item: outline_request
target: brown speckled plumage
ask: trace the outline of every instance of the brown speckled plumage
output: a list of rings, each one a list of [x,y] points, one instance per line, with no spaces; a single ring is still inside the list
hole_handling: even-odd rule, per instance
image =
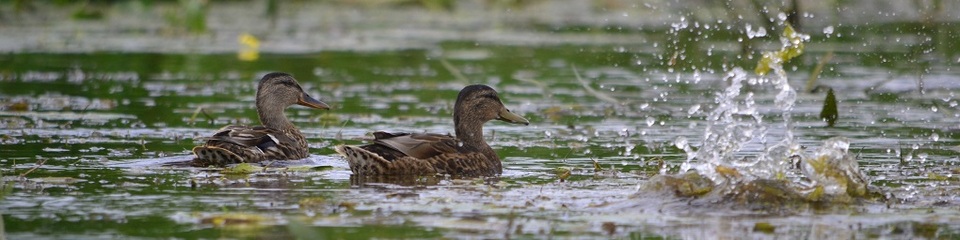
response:
[[[512,123],[528,124],[527,120],[511,112],[503,106],[495,90],[485,85],[470,85],[461,90],[454,107],[454,119],[456,136],[421,133],[397,133],[375,132],[373,143],[360,146],[339,145],[336,149],[348,162],[351,170],[354,174],[371,176],[382,175],[424,175],[437,173],[464,176],[488,176],[500,174],[502,170],[501,162],[495,151],[484,141],[482,127],[484,123],[494,119]]]
[[[306,140],[299,130],[286,117],[283,112],[290,105],[297,104],[318,109],[329,109],[328,105],[311,97],[304,92],[298,82],[290,75],[283,73],[271,73],[266,75],[260,80],[257,92],[256,105],[261,126],[254,127],[235,125],[226,126],[207,139],[206,143],[193,149],[196,157],[191,164],[195,166],[222,166],[226,164],[247,162],[252,163],[267,160],[279,160],[302,159],[309,155]]]

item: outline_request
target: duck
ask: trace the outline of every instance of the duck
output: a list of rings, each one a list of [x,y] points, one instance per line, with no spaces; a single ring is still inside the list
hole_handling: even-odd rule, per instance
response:
[[[191,161],[191,165],[199,167],[216,166],[222,166],[235,163],[255,163],[267,160],[290,160],[306,158],[309,154],[306,139],[298,128],[285,116],[284,111],[287,107],[296,104],[315,109],[330,109],[329,105],[312,97],[304,92],[297,80],[291,74],[276,72],[264,75],[259,81],[256,96],[256,108],[261,126],[230,125],[223,127],[211,136],[206,138],[205,144],[192,148],[195,158]]]
[[[446,174],[460,176],[494,176],[502,173],[502,164],[498,155],[484,140],[483,126],[487,121],[498,120],[515,124],[529,125],[529,121],[506,108],[494,89],[485,85],[471,85],[465,87],[460,91],[454,106],[453,117],[455,135],[428,133],[394,133],[379,131],[373,133],[372,143],[364,145],[339,145],[334,148],[347,161],[351,171],[356,176],[389,176]]]

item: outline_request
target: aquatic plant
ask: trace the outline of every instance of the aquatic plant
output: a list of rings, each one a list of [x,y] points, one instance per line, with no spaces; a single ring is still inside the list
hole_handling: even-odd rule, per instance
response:
[[[828,89],[823,105],[822,111],[820,113],[820,118],[827,123],[827,127],[833,127],[837,121],[839,113],[838,114],[837,100],[834,94],[833,89]]]

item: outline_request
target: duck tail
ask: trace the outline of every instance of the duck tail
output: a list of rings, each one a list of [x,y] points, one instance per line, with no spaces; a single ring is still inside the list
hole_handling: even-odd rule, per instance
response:
[[[335,151],[341,155],[346,159],[353,174],[375,174],[382,171],[390,162],[377,154],[356,146],[344,145],[339,145],[335,147]]]
[[[208,146],[198,146],[193,148],[193,152],[196,156],[196,158],[192,160],[191,165],[198,167],[217,166],[223,166],[228,164],[245,162],[244,158],[240,157],[239,155],[224,148],[213,146]]]

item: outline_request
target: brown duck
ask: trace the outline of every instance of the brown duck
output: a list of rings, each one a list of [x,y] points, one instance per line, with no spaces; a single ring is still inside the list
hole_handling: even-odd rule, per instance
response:
[[[288,120],[283,111],[289,106],[295,104],[317,109],[330,109],[328,105],[313,98],[303,91],[300,85],[291,75],[284,73],[271,73],[266,75],[259,81],[256,99],[256,107],[262,126],[251,126],[232,125],[223,127],[203,144],[192,149],[196,157],[191,164],[195,166],[222,166],[226,164],[247,162],[252,163],[267,160],[285,160],[306,158],[309,154],[306,140],[299,130]]]
[[[493,88],[483,85],[470,85],[461,90],[454,106],[454,124],[456,136],[424,133],[397,133],[375,132],[373,143],[359,146],[339,145],[335,150],[346,158],[353,174],[367,176],[390,175],[409,175],[448,174],[462,176],[488,176],[502,173],[502,167],[500,159],[496,153],[484,140],[482,127],[487,122],[494,119],[512,123],[528,125],[528,121],[522,117],[509,111],[503,104]]]

